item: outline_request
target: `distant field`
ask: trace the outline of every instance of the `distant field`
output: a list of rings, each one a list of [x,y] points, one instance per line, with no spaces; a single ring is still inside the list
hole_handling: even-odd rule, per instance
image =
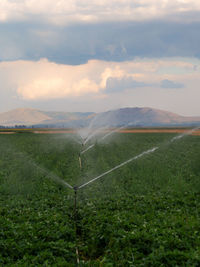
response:
[[[82,148],[80,144],[76,143],[74,134],[66,131],[64,135],[57,134],[56,130],[51,134],[28,134],[20,128],[20,134],[0,135],[0,266],[76,266],[76,255],[75,248],[77,243],[82,266],[164,266],[200,266],[200,135],[189,135],[172,143],[171,140],[185,129],[134,129],[124,132],[116,133],[103,142],[95,141],[94,147],[82,155],[82,170],[80,170],[78,157]],[[82,184],[125,161],[153,147],[159,147],[154,153],[142,157],[135,160],[78,191],[77,238],[75,234],[74,221],[74,191],[51,179],[58,177],[73,186]]]
[[[129,129],[124,129],[116,130],[121,133],[183,133],[192,128],[127,128]],[[45,134],[68,133],[75,133],[78,131],[74,129],[48,129],[50,128],[42,129],[32,129],[26,128],[28,129],[0,129],[0,134],[8,134],[20,132],[29,132],[39,134]],[[200,135],[200,129],[199,129],[192,133],[192,135]],[[103,132],[108,132],[112,130],[114,128],[106,130]]]
[[[168,129],[163,128],[159,129],[131,129],[121,130],[118,132],[125,133],[176,133],[174,134],[178,133],[182,133],[187,132],[188,129],[178,129],[180,128]],[[200,130],[197,130],[191,133],[193,135],[200,135]]]

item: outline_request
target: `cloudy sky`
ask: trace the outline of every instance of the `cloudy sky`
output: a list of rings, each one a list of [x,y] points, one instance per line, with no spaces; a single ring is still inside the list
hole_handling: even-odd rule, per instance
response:
[[[182,115],[200,116],[200,0],[51,0],[0,0],[0,112],[20,107],[30,107],[45,110],[78,111],[101,111],[125,107],[153,107],[178,113]]]

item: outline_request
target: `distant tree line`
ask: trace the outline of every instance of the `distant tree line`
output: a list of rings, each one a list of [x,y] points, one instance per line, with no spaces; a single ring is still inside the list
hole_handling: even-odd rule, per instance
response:
[[[4,126],[0,125],[0,129],[21,129],[30,128],[25,125],[20,125],[8,126]]]
[[[37,125],[28,125],[30,126],[24,125],[20,125],[6,126],[0,125],[0,129],[25,129],[30,128],[28,129],[33,128],[31,129],[36,128],[63,128],[66,126],[64,125],[57,125],[53,124],[51,125],[43,124],[39,124]]]

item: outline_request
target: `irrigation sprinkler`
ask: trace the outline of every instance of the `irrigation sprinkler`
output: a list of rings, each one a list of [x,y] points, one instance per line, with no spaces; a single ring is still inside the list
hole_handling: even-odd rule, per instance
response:
[[[154,147],[139,154],[127,160],[128,161],[123,162],[107,171],[103,173],[80,185],[77,185],[73,187],[74,193],[74,222],[75,226],[76,244],[76,251],[77,263],[79,266],[80,260],[80,259],[78,247],[78,235],[77,228],[78,223],[77,218],[77,195],[79,190],[100,179],[112,172],[130,163],[131,162],[151,153],[153,153],[158,150],[161,146],[159,147]],[[85,146],[87,142],[90,138],[87,137],[82,144],[82,149],[79,153],[79,164],[81,172],[82,174],[82,154],[83,154],[95,146],[93,144],[85,148]],[[183,137],[192,133],[198,129],[200,128],[198,127],[172,138],[168,143],[168,144],[172,143],[177,140],[182,138]],[[105,138],[109,136],[113,133],[119,130],[124,128],[125,127],[120,127],[118,128],[113,130],[104,135],[100,140],[104,140]]]
[[[77,232],[78,227],[77,212],[78,212],[77,205],[77,198],[78,190],[85,187],[91,183],[92,183],[101,178],[114,171],[131,162],[141,157],[150,153],[152,153],[158,149],[158,147],[155,147],[153,148],[143,152],[140,154],[120,164],[105,172],[87,182],[78,186],[74,186],[73,188],[74,192],[74,225],[75,229],[76,247],[76,251],[77,265],[81,264],[80,263],[80,260],[78,244],[78,230]],[[82,173],[81,155],[81,153],[79,153],[79,157],[80,169]]]
[[[174,142],[192,133],[200,128],[200,127],[198,127],[191,130],[187,131],[186,132],[176,136],[171,139],[166,143],[163,144],[158,147],[154,147],[150,149],[146,150],[139,154],[127,160],[95,177],[89,180],[89,181],[79,185],[72,186],[60,178],[51,173],[48,172],[49,177],[55,181],[58,182],[63,185],[63,186],[73,190],[74,194],[74,217],[73,215],[74,221],[75,234],[76,244],[76,254],[77,266],[80,266],[80,256],[78,246],[78,220],[77,216],[78,212],[77,201],[78,192],[79,190],[100,179],[112,172],[146,155],[153,153],[163,146],[164,145],[169,145]],[[82,151],[80,151],[78,157],[80,169],[82,175],[83,169],[81,155],[83,154],[84,148],[86,142],[82,142]],[[46,174],[48,174],[46,170],[37,166],[40,169]]]
[[[74,192],[74,222],[75,232],[76,248],[76,256],[77,264],[79,267],[80,263],[79,249],[78,244],[78,228],[77,211],[77,194],[78,188],[79,187],[75,186],[72,188]],[[82,163],[81,152],[80,150],[78,157],[79,165],[81,173],[82,175]],[[81,143],[82,149],[83,150],[86,143],[85,140]]]

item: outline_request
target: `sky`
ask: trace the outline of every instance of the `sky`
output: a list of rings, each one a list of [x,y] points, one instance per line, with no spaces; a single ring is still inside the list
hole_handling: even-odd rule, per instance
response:
[[[71,0],[0,0],[0,113],[17,108],[26,107],[52,111],[92,111],[97,112],[126,107],[150,107],[169,111],[188,116],[200,116],[200,0],[194,0]]]

